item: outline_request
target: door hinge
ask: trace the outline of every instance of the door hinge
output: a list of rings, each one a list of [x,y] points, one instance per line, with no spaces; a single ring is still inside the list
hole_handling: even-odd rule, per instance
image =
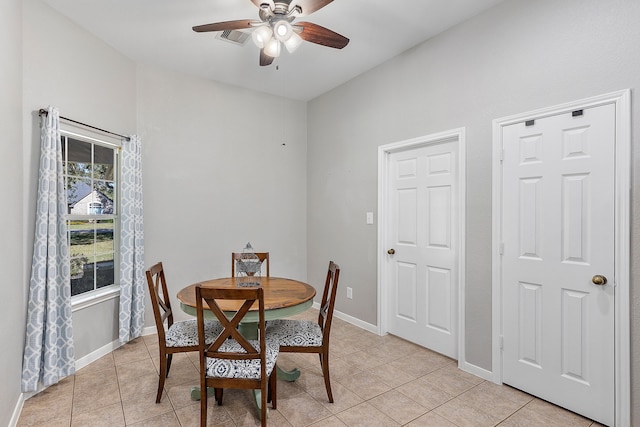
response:
[[[502,241],[499,245],[499,255],[503,255],[504,253],[504,244]]]
[[[504,159],[504,148],[503,148],[501,149],[500,150],[499,157],[499,161],[502,163]]]
[[[499,340],[499,344],[500,350],[503,350],[504,346],[504,339],[503,335],[500,335]]]

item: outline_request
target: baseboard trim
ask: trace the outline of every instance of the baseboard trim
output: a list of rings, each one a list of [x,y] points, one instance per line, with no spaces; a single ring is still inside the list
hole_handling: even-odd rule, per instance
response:
[[[361,320],[336,310],[334,310],[334,316],[351,324],[373,333],[379,335],[378,327],[369,323],[365,322]],[[314,302],[312,307],[316,309],[320,309],[320,305],[318,302]]]
[[[495,382],[495,378],[494,377],[493,372],[472,364],[468,363],[469,362],[458,360],[458,368],[464,371],[479,377],[483,379],[488,381]]]

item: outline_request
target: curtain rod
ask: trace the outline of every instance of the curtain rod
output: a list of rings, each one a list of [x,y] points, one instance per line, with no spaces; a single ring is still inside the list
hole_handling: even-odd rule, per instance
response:
[[[120,137],[125,139],[130,142],[130,137],[109,131],[93,126],[77,121],[70,119],[66,117],[60,116],[60,120],[61,119],[77,124],[102,132]],[[46,115],[44,116],[48,115],[48,111],[44,109],[40,109],[39,112],[39,116]]]

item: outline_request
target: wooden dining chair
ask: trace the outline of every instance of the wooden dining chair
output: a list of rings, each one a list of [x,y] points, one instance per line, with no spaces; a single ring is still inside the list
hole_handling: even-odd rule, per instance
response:
[[[270,321],[266,333],[279,339],[281,352],[306,353],[318,353],[323,374],[329,402],[334,403],[331,389],[329,369],[329,340],[340,270],[339,266],[330,260],[317,322],[305,320],[279,319]]]
[[[196,319],[174,323],[173,313],[162,262],[158,262],[145,272],[157,330],[160,358],[160,369],[156,403],[160,403],[163,391],[165,380],[169,373],[173,354],[185,352],[194,352],[198,350],[198,331]],[[217,322],[208,320],[204,326],[205,333],[207,342],[212,342],[222,329],[221,325]],[[165,330],[165,320],[167,325]]]
[[[269,252],[256,252],[252,254],[254,254],[257,256],[261,264],[265,265],[266,269],[266,277],[270,277],[269,254]],[[242,258],[247,253],[239,252],[232,252],[232,270],[231,276],[235,278],[236,270],[236,265]]]
[[[199,339],[198,344],[200,359],[200,375],[201,427],[206,426],[207,414],[207,387],[214,388],[216,402],[221,406],[223,389],[234,388],[260,390],[260,414],[262,426],[266,426],[267,410],[267,403],[270,399],[273,409],[277,409],[276,390],[276,363],[279,350],[278,340],[266,338],[265,329],[264,304],[264,290],[260,287],[216,288],[197,285],[196,290],[196,308]],[[247,312],[257,301],[259,313],[258,340],[248,340],[238,330],[238,326]],[[208,344],[204,338],[205,314],[210,310],[222,325],[223,329],[212,343]],[[218,304],[221,300],[242,300],[242,305],[229,320]]]

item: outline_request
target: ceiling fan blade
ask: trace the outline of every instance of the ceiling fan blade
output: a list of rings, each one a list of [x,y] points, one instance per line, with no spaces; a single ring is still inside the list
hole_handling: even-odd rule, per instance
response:
[[[310,42],[321,45],[338,49],[342,49],[349,43],[349,39],[333,31],[319,25],[308,22],[300,22],[295,24],[296,27],[302,27],[302,31],[299,35],[303,39]]]
[[[289,7],[289,11],[293,10],[298,5],[302,11],[298,16],[306,16],[322,8],[332,2],[334,0],[291,0]],[[259,1],[261,0],[255,0],[254,3]]]
[[[196,26],[193,27],[193,31],[198,32],[208,32],[230,30],[236,30],[252,28],[253,24],[261,23],[258,21],[246,19],[242,20],[227,21],[208,24]]]
[[[273,62],[274,58],[264,53],[264,49],[261,49],[260,52],[260,66],[267,66],[271,64]]]

